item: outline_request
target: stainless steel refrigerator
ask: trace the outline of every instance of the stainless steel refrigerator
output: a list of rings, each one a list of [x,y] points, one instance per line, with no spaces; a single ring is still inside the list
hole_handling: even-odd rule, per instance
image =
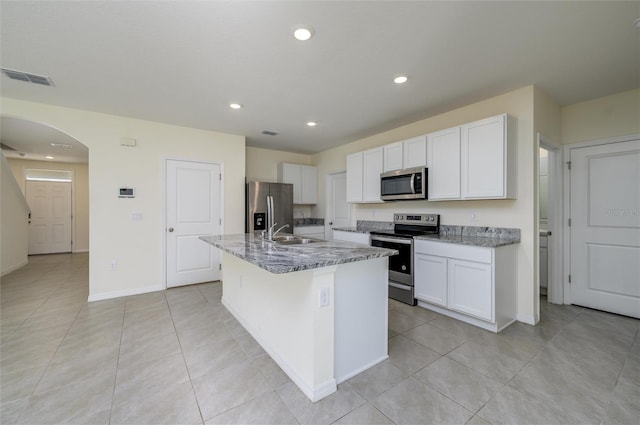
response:
[[[269,226],[269,220],[272,219],[271,223],[275,224],[275,230],[288,223],[289,227],[282,230],[282,232],[289,233],[293,233],[293,185],[285,183],[251,182],[246,183],[246,208],[245,229],[247,233],[259,232],[263,230],[266,232]],[[273,217],[268,217],[267,196],[271,196],[273,200]]]

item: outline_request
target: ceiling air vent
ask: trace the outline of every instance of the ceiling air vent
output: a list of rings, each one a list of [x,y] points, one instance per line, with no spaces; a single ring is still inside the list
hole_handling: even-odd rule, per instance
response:
[[[50,77],[33,74],[20,71],[3,68],[1,68],[3,74],[12,79],[37,84],[49,86],[55,86],[53,82]]]
[[[263,134],[271,136],[276,136],[278,133],[274,131],[269,130],[266,130],[262,131]]]

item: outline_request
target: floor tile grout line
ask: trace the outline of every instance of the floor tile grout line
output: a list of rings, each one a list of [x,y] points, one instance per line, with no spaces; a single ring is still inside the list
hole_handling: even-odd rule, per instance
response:
[[[120,331],[120,335],[118,351],[118,355],[116,361],[116,366],[114,376],[113,387],[109,412],[109,424],[111,424],[112,419],[115,396],[118,375],[120,363],[120,356],[122,348],[122,342],[124,331],[124,323],[126,315],[128,300],[126,296],[122,316],[122,323]]]
[[[33,396],[36,390],[40,384],[51,364],[56,355],[59,351],[65,339],[69,333],[74,323],[78,320],[78,316],[79,316],[82,309],[80,309],[76,315],[76,316],[69,326],[65,334],[61,339],[56,350],[52,355],[44,370],[42,375],[34,387],[33,392],[32,390],[31,396]]]
[[[166,290],[163,291],[165,301],[167,305],[176,337],[179,345],[182,358],[187,374],[191,388],[192,393],[196,403],[200,417],[201,423],[204,425],[205,423],[204,415],[196,392],[190,370],[188,364],[186,360],[185,351],[178,331],[175,322],[171,308],[171,306],[166,295]],[[199,287],[198,290],[200,292]],[[205,299],[207,298],[203,296]]]

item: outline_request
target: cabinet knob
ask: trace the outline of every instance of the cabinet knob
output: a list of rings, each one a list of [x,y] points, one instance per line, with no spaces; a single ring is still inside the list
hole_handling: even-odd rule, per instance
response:
[[[169,233],[170,232],[173,232],[175,230],[173,229],[175,228],[172,227],[168,228]]]
[[[329,225],[333,225],[333,222],[329,222]]]

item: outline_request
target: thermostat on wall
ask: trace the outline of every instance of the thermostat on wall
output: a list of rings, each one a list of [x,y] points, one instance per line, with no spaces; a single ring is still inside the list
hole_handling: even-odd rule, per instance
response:
[[[119,198],[134,198],[135,196],[135,189],[133,188],[120,188],[119,191]]]

